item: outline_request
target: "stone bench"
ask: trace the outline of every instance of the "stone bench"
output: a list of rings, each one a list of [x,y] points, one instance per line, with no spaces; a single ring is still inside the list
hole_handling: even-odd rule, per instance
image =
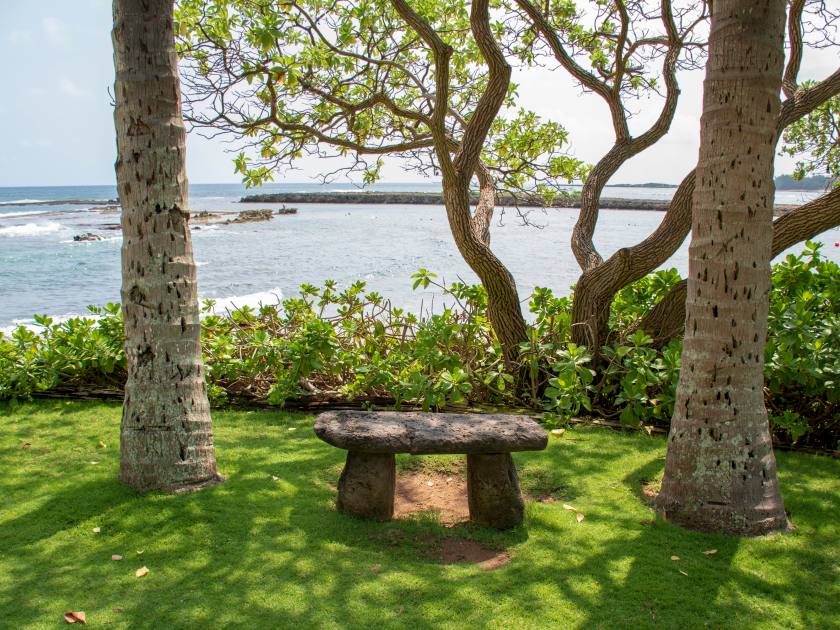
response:
[[[395,454],[467,454],[467,486],[470,517],[475,522],[500,529],[510,528],[522,524],[524,516],[524,505],[511,452],[546,449],[547,435],[545,429],[531,419],[522,416],[494,414],[483,415],[394,412],[338,411],[319,414],[314,426],[315,435],[329,444],[348,451],[346,463],[338,483],[338,510],[360,518],[387,520],[393,516],[395,485]]]

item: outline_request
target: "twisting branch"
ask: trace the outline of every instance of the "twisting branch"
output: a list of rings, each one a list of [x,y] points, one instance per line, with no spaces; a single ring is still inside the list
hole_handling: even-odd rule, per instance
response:
[[[507,62],[490,29],[488,0],[473,0],[470,19],[472,33],[482,57],[488,68],[488,80],[487,85],[465,130],[461,148],[455,160],[455,167],[463,175],[472,176],[484,146],[487,135],[503,104],[510,84],[511,68]]]
[[[789,49],[788,58],[783,77],[782,87],[785,97],[789,99],[794,95],[798,88],[797,79],[802,59],[803,45],[803,31],[802,16],[806,0],[791,0],[787,25]]]

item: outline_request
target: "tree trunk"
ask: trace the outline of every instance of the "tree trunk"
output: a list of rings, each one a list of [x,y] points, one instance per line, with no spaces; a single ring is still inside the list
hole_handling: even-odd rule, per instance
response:
[[[188,220],[185,140],[174,41],[172,0],[114,0],[115,121],[118,152],[116,171],[122,214],[122,307],[125,323],[127,378],[121,430],[120,480],[140,491],[159,489],[176,491],[209,485],[222,479],[217,474],[207,394],[201,355],[196,276]]]
[[[772,245],[773,169],[776,118],[779,114],[785,16],[785,0],[766,0],[748,3],[736,0],[716,0],[712,16],[701,128],[701,142],[695,191],[682,367],[670,433],[662,490],[656,501],[657,509],[672,521],[689,528],[755,536],[788,527],[778,481],[763,396],[763,359],[767,328]]]
[[[479,191],[477,205],[473,213],[471,221],[473,230],[476,236],[486,247],[490,248],[490,228],[494,212],[496,201],[496,182],[490,173],[480,164],[476,171],[477,176],[479,183]]]
[[[457,175],[443,178],[444,199],[450,228],[459,251],[472,270],[476,273],[487,292],[488,300],[488,318],[500,342],[506,361],[510,367],[519,359],[519,344],[527,340],[526,326],[513,276],[482,239],[472,219],[470,208],[469,187],[470,176]]]

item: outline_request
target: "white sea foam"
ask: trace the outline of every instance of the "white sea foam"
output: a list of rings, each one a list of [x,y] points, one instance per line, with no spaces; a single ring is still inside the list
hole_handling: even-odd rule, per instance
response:
[[[212,311],[215,314],[222,314],[247,306],[252,308],[256,308],[267,305],[278,305],[282,299],[283,295],[282,291],[278,286],[267,291],[225,298],[213,298],[215,301]]]
[[[35,203],[40,203],[46,201],[39,199],[17,199],[19,200],[4,201],[0,202],[0,206],[11,205],[15,205]]]
[[[35,236],[43,234],[54,233],[64,229],[63,225],[56,222],[49,221],[41,223],[29,223],[18,225],[14,225],[0,228],[0,236],[11,237],[18,237]]]
[[[0,333],[9,336],[21,326],[36,333],[43,331],[44,327],[36,323],[34,319],[29,318],[23,319],[13,319],[12,324],[4,327],[0,327]],[[50,316],[54,323],[62,323],[71,319],[79,317],[98,319],[98,317],[89,313],[83,314],[72,312]]]
[[[47,214],[56,211],[52,210],[39,210],[37,211],[25,211],[4,213],[0,213],[0,219],[5,218],[10,218],[37,215]]]

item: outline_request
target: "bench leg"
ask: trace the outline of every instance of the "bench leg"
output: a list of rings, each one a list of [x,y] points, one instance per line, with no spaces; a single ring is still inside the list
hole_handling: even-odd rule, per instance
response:
[[[524,519],[524,504],[519,485],[515,465],[509,452],[499,454],[483,454],[467,455],[467,479],[468,499],[470,518],[475,522],[498,529],[508,529],[522,524]]]
[[[352,451],[348,451],[346,462],[338,483],[338,492],[337,507],[339,511],[358,518],[380,520],[388,520],[393,516],[394,508],[395,478],[395,456],[391,454],[372,454]]]

